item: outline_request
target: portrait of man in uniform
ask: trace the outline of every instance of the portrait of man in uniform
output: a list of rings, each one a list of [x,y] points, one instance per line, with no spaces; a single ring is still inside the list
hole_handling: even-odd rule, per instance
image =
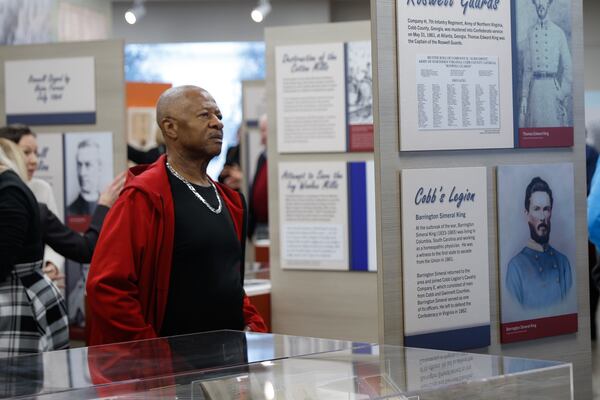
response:
[[[530,0],[535,10],[537,17],[535,23],[528,28],[526,38],[522,44],[522,62],[523,66],[520,101],[519,118],[519,126],[532,128],[537,127],[558,127],[571,126],[572,72],[572,61],[567,36],[562,28],[550,19],[549,12],[553,4],[561,0]],[[528,1],[522,1],[521,8],[527,6]]]
[[[526,187],[524,201],[524,213],[531,237],[518,254],[509,261],[506,276],[506,287],[515,300],[524,308],[529,309],[544,308],[562,302],[567,296],[573,284],[573,280],[570,263],[567,257],[549,244],[551,229],[552,225],[551,221],[554,202],[551,188],[546,181],[539,177],[534,177]]]

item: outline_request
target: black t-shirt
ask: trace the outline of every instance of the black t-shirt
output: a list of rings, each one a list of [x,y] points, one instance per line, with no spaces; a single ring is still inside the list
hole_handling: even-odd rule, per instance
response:
[[[244,329],[244,323],[242,310],[243,296],[243,286],[240,273],[242,249],[227,207],[223,203],[221,214],[215,214],[181,181],[167,170],[173,196],[175,215],[175,229],[173,254],[168,297],[164,321],[160,332],[161,337],[220,329]],[[219,206],[213,186],[206,187],[193,185],[197,192],[215,209]]]

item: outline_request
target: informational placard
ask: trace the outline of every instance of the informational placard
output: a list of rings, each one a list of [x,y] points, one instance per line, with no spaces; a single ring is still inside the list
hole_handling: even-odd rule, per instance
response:
[[[51,186],[56,203],[59,218],[64,222],[64,180],[63,157],[63,135],[60,133],[43,133],[37,132],[38,154],[38,166],[34,177],[44,180]]]
[[[419,130],[484,129],[500,129],[498,58],[485,56],[477,57],[451,56],[417,56],[417,82],[418,126]]]
[[[293,46],[276,46],[277,130],[279,152],[344,152],[346,147],[346,123],[344,102],[345,94],[345,68],[343,43],[330,43]]]
[[[555,164],[515,165],[498,167],[498,222],[500,262],[501,324],[501,342],[508,343],[576,332],[578,327],[575,255],[575,229],[573,165],[569,163]]]
[[[373,152],[372,66],[370,41],[358,41],[356,42],[299,45],[276,47],[277,132],[278,140],[278,151],[282,153],[303,152]]]
[[[572,101],[572,77],[570,43],[567,39],[571,34],[570,5],[569,0],[558,0],[537,6],[531,1],[445,1],[397,0],[399,106],[400,110],[400,151],[533,147],[573,146]]]
[[[281,238],[281,267],[287,269],[351,270],[360,271],[376,271],[374,196],[374,171],[373,162],[281,162],[279,166],[279,202]]]
[[[32,125],[95,124],[96,118],[95,70],[93,57],[79,57],[75,58],[67,58],[24,60],[6,61],[4,66],[5,70],[5,98],[7,123],[21,123]]]
[[[402,247],[403,261],[405,346],[422,347],[449,350],[473,349],[490,345],[489,277],[486,167],[468,168],[422,169],[404,169],[401,174],[402,200]]]

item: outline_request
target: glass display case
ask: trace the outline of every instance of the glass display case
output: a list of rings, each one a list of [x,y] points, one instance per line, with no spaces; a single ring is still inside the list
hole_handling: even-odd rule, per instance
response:
[[[123,399],[140,398],[273,400],[342,399],[348,400],[379,399],[414,400],[437,399],[572,399],[572,364],[556,362],[420,349],[323,339],[230,331],[216,331],[206,333],[59,351],[4,359],[0,359],[0,397],[48,399]]]

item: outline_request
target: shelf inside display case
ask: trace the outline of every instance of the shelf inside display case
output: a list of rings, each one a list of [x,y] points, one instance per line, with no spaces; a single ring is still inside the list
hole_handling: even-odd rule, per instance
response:
[[[351,399],[355,400],[378,399],[415,400],[436,399],[572,399],[572,364],[556,362],[420,349],[293,336],[224,331],[206,333],[53,352],[0,360],[0,398],[8,397],[49,399],[148,398],[269,400],[280,399]]]

